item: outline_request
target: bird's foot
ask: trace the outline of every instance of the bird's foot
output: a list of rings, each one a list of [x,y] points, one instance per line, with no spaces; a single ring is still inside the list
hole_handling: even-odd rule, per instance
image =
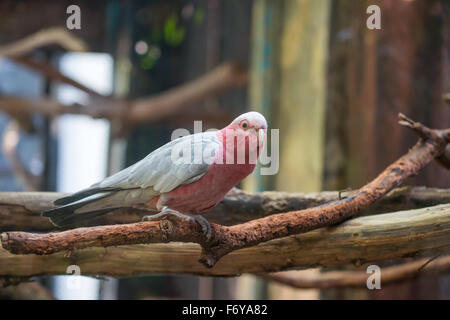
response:
[[[208,242],[211,240],[212,236],[212,228],[209,222],[206,218],[201,215],[193,215],[192,218],[201,226],[203,234],[205,235],[206,239],[207,243]]]
[[[212,228],[210,224],[207,219],[200,215],[196,215],[184,214],[178,211],[171,209],[163,209],[163,211],[153,215],[147,215],[142,218],[142,221],[158,221],[169,216],[175,216],[183,220],[192,221],[196,222],[201,226],[203,234],[205,235],[207,242],[209,242],[212,236]]]

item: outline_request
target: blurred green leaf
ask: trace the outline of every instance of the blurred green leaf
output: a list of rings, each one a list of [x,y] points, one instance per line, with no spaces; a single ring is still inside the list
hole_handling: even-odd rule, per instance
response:
[[[196,24],[200,24],[202,23],[204,19],[205,13],[203,9],[204,8],[197,8],[195,11],[193,19]]]
[[[176,14],[171,14],[167,19],[165,22],[164,27],[164,37],[167,44],[171,46],[179,46],[183,41],[185,37],[186,31],[185,27],[178,25],[178,18]]]

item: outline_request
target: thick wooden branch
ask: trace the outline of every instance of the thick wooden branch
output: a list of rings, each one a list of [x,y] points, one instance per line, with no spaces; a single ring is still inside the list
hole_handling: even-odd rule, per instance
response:
[[[0,57],[10,57],[21,56],[41,47],[54,44],[57,44],[69,51],[87,51],[88,47],[85,42],[71,34],[66,28],[60,27],[54,27],[46,29],[37,32],[13,43],[5,44],[0,46]]]
[[[324,204],[339,199],[339,191],[329,191],[313,193],[294,193],[270,191],[257,193],[250,193],[234,188],[216,207],[203,215],[210,221],[219,224],[230,226],[278,213],[304,209]],[[66,194],[51,192],[0,192],[0,231],[32,231],[47,232],[56,230],[54,225],[46,218],[40,216],[41,212],[52,208],[55,200],[64,196]],[[361,214],[364,215],[427,207],[441,204],[450,203],[450,189],[441,189],[421,187],[401,187],[393,190]],[[124,208],[105,215],[86,220],[84,224],[77,227],[84,227],[132,223],[140,221],[147,211],[130,208]],[[351,192],[343,192],[341,196],[347,196]]]
[[[224,276],[239,275],[243,273],[255,273],[274,272],[299,268],[326,267],[354,264],[359,266],[366,263],[399,258],[432,255],[449,252],[450,248],[450,203],[433,207],[354,218],[334,227],[323,228],[302,234],[269,241],[256,246],[235,251],[225,256],[212,268],[207,268],[197,262],[202,248],[197,244],[176,242],[148,244],[122,245],[133,241],[127,240],[127,236],[132,236],[134,240],[145,241],[161,228],[161,233],[169,235],[180,230],[169,230],[167,222],[138,223],[139,232],[131,225],[117,226],[122,233],[115,233],[114,239],[100,227],[77,229],[64,232],[58,236],[72,243],[58,244],[66,247],[75,246],[89,246],[84,249],[60,252],[48,255],[17,255],[0,248],[0,277],[27,277],[41,275],[65,274],[67,266],[74,264],[78,265],[83,275],[135,276],[156,273],[176,273]],[[8,233],[16,238],[3,239],[3,246],[15,252],[26,248],[13,247],[17,244],[21,246],[25,242],[35,248],[46,250],[59,242],[54,237],[55,233],[28,238],[29,234],[17,233]],[[92,246],[106,243],[120,245],[105,248]],[[170,241],[159,236],[155,241]],[[107,230],[114,228],[108,225]]]
[[[400,123],[410,128],[421,137],[419,142],[406,154],[389,166],[375,179],[360,189],[344,199],[331,202],[317,207],[277,214],[232,226],[227,226],[212,224],[213,235],[211,241],[206,241],[197,223],[171,217],[159,222],[146,222],[116,226],[107,226],[76,229],[59,233],[52,233],[43,235],[20,232],[10,232],[2,234],[2,246],[14,253],[23,253],[48,254],[64,250],[78,249],[93,246],[111,246],[125,244],[164,242],[176,241],[200,243],[203,249],[200,260],[205,266],[210,267],[214,266],[218,260],[230,252],[240,249],[253,246],[271,240],[297,234],[332,225],[342,222],[368,208],[379,199],[394,188],[399,186],[408,178],[415,175],[432,160],[442,155],[449,140],[445,130],[433,130],[416,123],[400,114]]]
[[[294,288],[305,289],[314,288],[318,289],[341,288],[353,287],[358,288],[366,288],[367,284],[367,278],[371,275],[364,271],[332,271],[317,274],[304,276],[296,274],[293,272],[284,272],[269,274],[259,274],[258,276],[266,280],[286,285]],[[427,258],[392,266],[381,268],[381,286],[383,287],[390,284],[399,283],[418,278],[425,277],[429,277],[450,274],[450,256],[443,256],[431,261]]]

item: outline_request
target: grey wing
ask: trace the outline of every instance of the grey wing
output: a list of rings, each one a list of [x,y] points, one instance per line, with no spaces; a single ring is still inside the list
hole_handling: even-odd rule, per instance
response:
[[[199,179],[205,174],[212,163],[220,147],[219,139],[217,137],[216,132],[205,132],[184,137],[174,140],[151,153],[145,158],[134,165],[112,176],[93,186],[103,188],[140,188],[145,189],[150,187],[155,191],[159,193],[164,193],[169,192],[180,185],[191,183]]]
[[[215,132],[206,132],[178,138],[157,149],[135,164],[93,185],[89,188],[55,201],[55,205],[66,205],[76,202],[80,207],[83,201],[98,200],[100,195],[108,196],[108,201],[102,200],[103,204],[110,206],[116,202],[125,205],[135,202],[147,202],[155,195],[168,192],[183,184],[191,183],[201,178],[207,171],[219,149],[220,144]]]

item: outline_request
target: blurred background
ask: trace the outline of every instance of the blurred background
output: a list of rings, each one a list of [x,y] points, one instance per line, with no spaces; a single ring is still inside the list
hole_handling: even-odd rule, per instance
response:
[[[38,1],[0,0],[0,130],[1,134],[0,191],[49,191],[74,192],[132,164],[169,140],[174,129],[186,128],[192,131],[194,120],[203,120],[203,129],[224,127],[237,115],[250,109],[265,114],[271,128],[280,128],[280,170],[276,176],[251,175],[240,186],[249,191],[275,190],[305,192],[357,188],[374,177],[415,143],[417,138],[397,124],[397,114],[401,112],[432,128],[450,128],[450,107],[445,97],[450,91],[450,3],[446,0],[282,0],[218,0],[76,1],[54,0]],[[67,276],[44,277],[37,279],[41,287],[30,289],[34,296],[63,299],[327,299],[450,299],[450,278],[445,276],[415,280],[377,290],[357,289],[300,290],[268,282],[249,274],[234,278],[158,275],[120,279],[83,277],[78,289],[67,290]],[[432,163],[407,184],[446,188],[450,187],[450,173]],[[369,30],[366,25],[369,15],[366,10],[372,3],[381,7],[381,29]],[[80,29],[69,30],[66,23],[73,12],[66,9],[75,4],[81,9]],[[321,273],[319,269],[296,273]],[[127,108],[134,111],[126,115],[121,112]]]

